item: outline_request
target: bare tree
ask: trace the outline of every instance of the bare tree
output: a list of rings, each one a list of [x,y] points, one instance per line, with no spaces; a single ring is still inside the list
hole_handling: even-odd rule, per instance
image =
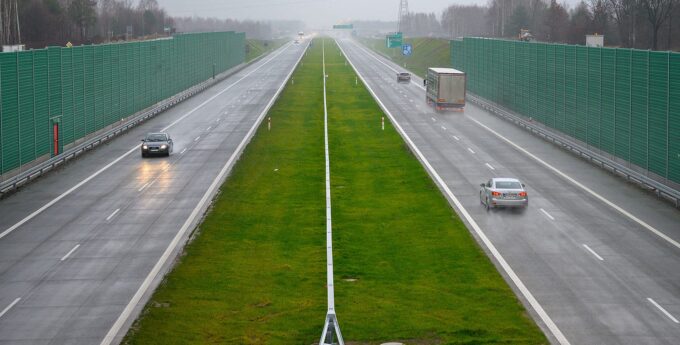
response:
[[[648,20],[651,26],[652,32],[652,49],[657,51],[658,43],[658,36],[659,30],[672,12],[674,6],[678,0],[640,0],[642,6],[646,11]]]
[[[620,42],[626,47],[630,47],[634,46],[636,38],[636,22],[635,18],[639,7],[639,0],[607,0],[608,3],[611,10],[611,14],[617,26]]]

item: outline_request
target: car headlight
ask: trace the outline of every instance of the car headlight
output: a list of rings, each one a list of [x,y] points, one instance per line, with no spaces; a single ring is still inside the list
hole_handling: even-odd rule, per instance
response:
[[[147,150],[148,148],[148,146],[147,145],[143,145],[142,148],[143,150]]]
[[[167,145],[163,144],[164,145],[160,145],[162,146],[159,148],[163,150],[167,148]]]

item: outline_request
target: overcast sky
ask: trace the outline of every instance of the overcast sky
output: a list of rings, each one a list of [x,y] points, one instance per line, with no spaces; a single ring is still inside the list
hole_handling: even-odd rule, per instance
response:
[[[262,20],[281,19],[289,20],[294,19],[303,21],[313,28],[324,28],[336,23],[370,19],[389,21],[396,20],[400,0],[157,0],[159,4],[174,16],[195,16],[225,18]],[[409,0],[409,10],[413,12],[434,12],[439,16],[446,7],[452,4],[486,4],[488,0]],[[579,0],[559,0],[559,2],[573,5],[579,2]]]
[[[385,20],[396,20],[400,0],[189,0],[157,0],[159,4],[174,16],[206,16],[222,18],[249,19],[294,19],[301,20],[313,27],[324,27],[344,21],[368,19]],[[410,0],[408,10],[416,12],[434,12],[439,15],[445,7],[453,3],[464,4],[485,3],[487,0]]]

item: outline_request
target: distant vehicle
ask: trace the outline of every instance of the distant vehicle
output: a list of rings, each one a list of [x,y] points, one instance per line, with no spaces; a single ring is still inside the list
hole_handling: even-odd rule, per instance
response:
[[[299,31],[298,34],[300,36],[304,36],[304,32],[303,31]]]
[[[457,109],[461,110],[465,107],[466,89],[466,75],[464,72],[450,68],[428,68],[426,79],[426,100],[429,104],[433,104],[436,110],[451,109]]]
[[[411,80],[411,74],[407,72],[400,72],[402,73],[397,73],[397,82],[404,82],[409,83]]]
[[[294,44],[299,44],[300,43],[298,39],[295,39],[294,42]]]
[[[525,185],[515,178],[493,178],[485,183],[480,184],[481,189],[479,194],[481,203],[485,206],[487,210],[497,207],[518,207],[527,208],[529,200]]]
[[[173,141],[167,133],[160,132],[156,133],[148,133],[144,139],[142,139],[141,151],[142,157],[147,157],[151,155],[163,155],[168,156],[172,153],[173,149]]]

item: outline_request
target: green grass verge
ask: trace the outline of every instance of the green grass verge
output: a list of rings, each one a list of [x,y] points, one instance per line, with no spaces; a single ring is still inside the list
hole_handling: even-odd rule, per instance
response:
[[[379,128],[382,113],[361,83],[355,86],[355,75],[331,40],[326,40],[335,262],[336,309],[347,344],[375,344],[397,340],[410,344],[543,344],[548,342],[526,312],[388,121],[384,132]],[[232,173],[184,256],[157,290],[123,342],[133,344],[311,344],[319,339],[325,313],[325,222],[321,43],[318,39],[294,75],[295,85],[289,84],[271,111],[273,129],[260,128]]]
[[[432,67],[451,67],[450,49],[449,40],[438,38],[405,38],[403,43],[409,43],[413,45],[413,54],[407,57],[402,55],[400,48],[387,48],[385,44],[385,39],[359,38],[360,42],[371,49],[388,57],[395,62],[421,77],[425,76],[427,68]]]
[[[246,62],[252,61],[254,59],[264,54],[274,50],[280,47],[284,44],[290,40],[288,39],[260,40],[258,39],[246,39]]]

